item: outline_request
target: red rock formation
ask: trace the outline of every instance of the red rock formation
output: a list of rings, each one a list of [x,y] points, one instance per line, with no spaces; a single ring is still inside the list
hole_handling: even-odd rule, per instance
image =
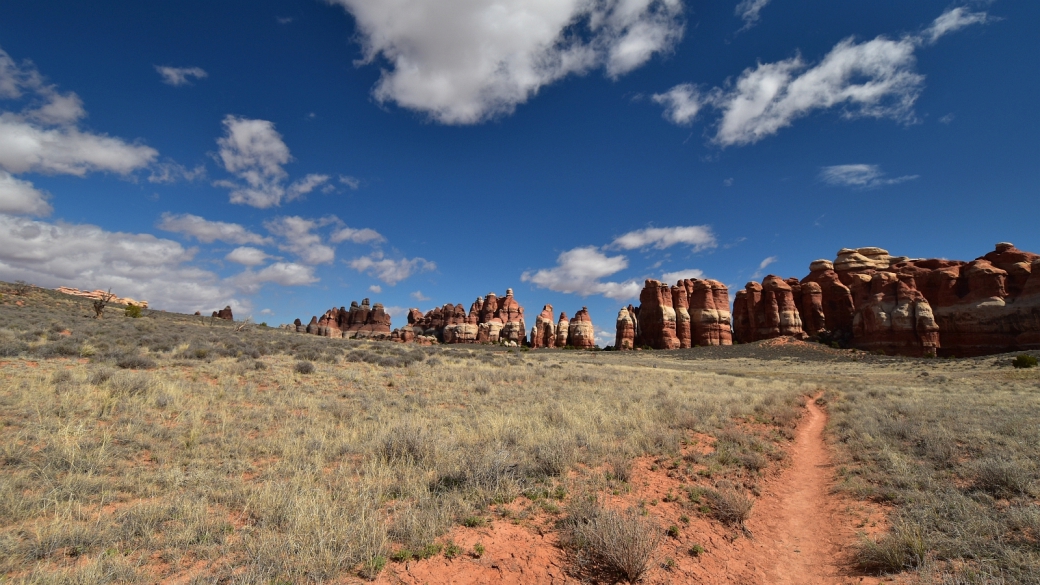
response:
[[[881,248],[842,249],[833,263],[822,259],[810,264],[810,274],[799,282],[800,288],[787,281],[805,333],[826,340],[838,340],[854,347],[904,355],[941,355],[970,356],[1040,348],[1040,255],[1019,250],[1009,243],[1000,243],[995,250],[971,262],[893,257]],[[773,325],[771,299],[754,296],[761,287],[751,282],[735,303],[734,325],[737,338],[743,342],[791,333]],[[774,280],[767,278],[767,286],[774,288],[774,299],[786,297]],[[778,315],[786,304],[778,303]]]
[[[369,299],[364,299],[360,305],[355,301],[351,303],[349,310],[342,307],[329,309],[320,317],[313,317],[310,323],[304,329],[301,322],[298,318],[295,322],[297,331],[328,337],[339,338],[362,338],[389,339],[391,331],[391,319],[380,302],[371,307]]]
[[[569,320],[565,312],[561,312],[559,318],[556,328],[556,347],[568,347],[569,329]]]
[[[556,335],[556,328],[553,321],[554,315],[552,305],[545,305],[542,312],[537,316],[535,325],[532,330],[530,342],[532,349],[545,348],[551,348],[555,347]]]
[[[619,315],[616,343],[622,344],[629,328],[635,329],[632,345],[637,347],[648,346],[655,349],[673,349],[704,345],[729,345],[733,343],[728,288],[715,280],[684,279],[672,287],[655,280],[647,280],[640,295],[641,306],[637,308],[630,306],[626,309],[628,320]],[[736,319],[746,314],[739,300]]]
[[[225,308],[219,311],[213,311],[212,316],[214,318],[219,318],[224,320],[233,321],[233,315],[230,306],[226,306]]]
[[[675,318],[676,336],[679,342],[679,348],[689,348],[692,344],[691,337],[692,333],[691,324],[691,316],[689,310],[689,294],[681,280],[678,285],[671,287],[672,306],[675,312]]]
[[[619,311],[616,324],[616,331],[615,350],[630,350],[634,348],[636,333],[636,319],[634,309],[631,305],[627,308],[623,308]]]
[[[525,344],[527,340],[523,309],[514,298],[512,289],[507,289],[506,295],[500,299],[492,292],[485,297],[479,298],[471,305],[468,315],[463,305],[448,304],[430,311],[423,315],[416,309],[410,309],[408,321],[415,333],[417,342],[422,337],[434,338],[444,343],[513,343],[519,345]]]
[[[145,309],[148,308],[148,301],[141,300],[137,300],[127,297],[119,297],[108,291],[104,291],[99,289],[91,291],[86,291],[71,287],[60,286],[54,290],[64,294],[95,300],[107,299],[110,304],[117,305],[135,305]],[[201,314],[196,311],[196,315]]]
[[[680,347],[680,343],[676,333],[676,313],[672,303],[672,294],[668,285],[656,280],[646,280],[640,295],[639,324],[640,325],[638,345],[647,345],[654,349],[676,349]]]
[[[595,348],[595,334],[592,322],[586,307],[582,307],[569,322],[568,333],[568,343],[573,347],[580,349],[591,349]]]

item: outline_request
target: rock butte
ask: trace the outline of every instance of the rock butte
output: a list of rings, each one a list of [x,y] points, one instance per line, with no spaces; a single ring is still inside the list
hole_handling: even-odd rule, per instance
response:
[[[424,344],[439,342],[448,344],[469,343],[502,343],[512,346],[526,345],[527,341],[524,310],[514,298],[512,289],[507,289],[505,296],[500,298],[492,292],[485,297],[478,297],[471,305],[468,313],[462,304],[455,305],[447,304],[423,314],[417,309],[410,309],[405,327],[390,332],[389,339],[402,343],[416,342]]]
[[[232,310],[230,306],[227,306],[219,311],[213,311],[211,317],[230,321],[234,321]]]
[[[627,350],[639,347],[650,347],[654,349],[673,349],[712,345],[731,345],[733,340],[730,321],[728,288],[720,282],[712,280],[685,279],[672,286],[656,280],[646,280],[640,295],[640,307],[629,306],[620,310],[617,318],[615,348],[619,350]]]
[[[885,250],[875,247],[840,250],[835,261],[819,260],[810,263],[810,274],[801,280],[768,275],[761,284],[753,282],[737,293],[733,312],[734,339],[742,343],[782,336],[838,343],[845,346],[907,356],[974,356],[1040,348],[1040,255],[1019,250],[1009,243],[998,243],[993,251],[970,262],[939,259],[912,259],[892,256]]]
[[[582,307],[575,315],[573,319],[568,319],[565,312],[561,312],[558,323],[553,325],[553,309],[552,305],[546,305],[541,314],[537,317],[535,326],[532,328],[530,345],[532,349],[562,347],[571,347],[579,349],[595,349],[595,334],[591,318],[586,307]]]
[[[390,339],[391,334],[390,323],[390,316],[386,313],[382,304],[370,305],[370,301],[366,298],[359,304],[354,300],[348,309],[342,307],[329,309],[320,318],[315,315],[307,325],[303,325],[300,319],[296,319],[294,323],[297,332],[335,338],[362,339]]]

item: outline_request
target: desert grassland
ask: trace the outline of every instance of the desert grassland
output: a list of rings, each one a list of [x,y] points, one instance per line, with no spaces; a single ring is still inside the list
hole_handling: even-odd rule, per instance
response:
[[[456,525],[479,525],[497,516],[522,521],[499,504],[520,499],[522,509],[555,515],[561,540],[582,556],[616,557],[613,575],[646,569],[662,531],[643,504],[628,512],[603,509],[596,494],[626,494],[633,458],[648,454],[686,485],[688,515],[700,514],[736,526],[745,518],[764,472],[783,463],[783,450],[807,396],[822,394],[831,416],[829,435],[837,457],[838,492],[891,506],[890,532],[875,540],[863,537],[848,562],[868,572],[901,573],[900,579],[925,583],[1040,583],[1040,369],[1012,370],[1007,356],[960,360],[923,360],[745,346],[661,352],[520,351],[480,346],[422,347],[331,339],[147,310],[141,318],[128,318],[115,306],[101,320],[91,319],[90,302],[34,288],[0,295],[0,581],[19,583],[191,582],[280,583],[357,581],[403,559],[455,553],[445,535]],[[696,440],[697,432],[714,437],[705,455],[679,455],[680,441]]]
[[[1040,584],[1040,390],[1040,368],[1013,370],[1008,356],[966,360],[907,360],[863,377],[834,382],[831,386],[831,432],[839,457],[840,489],[854,496],[894,505],[890,533],[878,540],[863,540],[855,558],[864,570],[883,572],[915,570],[924,583]]]
[[[166,326],[160,318],[131,320],[116,313],[102,322],[78,321],[79,333],[54,335],[58,325],[39,324],[23,355],[7,358],[0,370],[0,572],[13,582],[42,583],[147,582],[178,577],[195,582],[231,581],[247,583],[348,581],[377,572],[390,557],[437,555],[441,536],[456,524],[484,520],[496,505],[519,497],[561,499],[588,484],[615,489],[622,485],[627,462],[639,455],[675,456],[691,432],[729,433],[730,449],[707,463],[715,474],[752,474],[766,465],[763,453],[779,451],[735,428],[737,419],[773,425],[772,441],[784,442],[798,414],[801,396],[814,390],[796,381],[740,377],[701,371],[697,363],[609,353],[504,351],[478,347],[410,348],[395,344],[319,339],[294,333],[188,322]],[[107,345],[112,355],[40,358],[51,344],[68,344],[71,336],[87,354]],[[120,328],[127,343],[101,337],[90,328]],[[0,337],[24,341],[25,333],[5,329]],[[239,357],[213,357],[235,347]],[[179,338],[162,347],[173,330]]]

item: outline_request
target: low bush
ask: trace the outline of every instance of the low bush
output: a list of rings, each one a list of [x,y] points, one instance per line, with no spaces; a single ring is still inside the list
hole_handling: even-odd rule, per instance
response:
[[[592,506],[580,506],[571,518],[571,531],[574,544],[598,558],[610,568],[624,575],[629,582],[633,583],[640,579],[649,567],[654,553],[661,540],[660,530],[634,510],[622,512],[604,508],[597,503]]]
[[[125,309],[124,313],[126,317],[135,318],[140,318],[142,315],[142,311],[140,306],[132,304],[128,304]]]
[[[1038,367],[1038,359],[1032,355],[1026,354],[1020,354],[1012,362],[1013,367],[1022,369],[1027,368]]]
[[[135,354],[127,354],[117,359],[116,364],[119,368],[126,369],[152,369],[157,367],[157,363],[153,359]]]
[[[296,362],[294,366],[294,371],[300,374],[305,375],[311,374],[315,371],[315,367],[313,363],[309,361],[305,361],[301,360]]]
[[[923,532],[919,526],[904,522],[897,522],[889,533],[876,540],[864,537],[854,552],[854,558],[858,567],[867,572],[883,574],[899,572],[917,567],[922,563],[928,550]]]

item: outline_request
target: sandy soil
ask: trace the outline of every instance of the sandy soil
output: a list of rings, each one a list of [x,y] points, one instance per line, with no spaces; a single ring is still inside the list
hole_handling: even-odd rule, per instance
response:
[[[882,580],[856,573],[849,568],[849,548],[855,541],[857,532],[877,533],[884,529],[884,510],[867,507],[831,493],[835,477],[830,451],[823,438],[827,419],[825,410],[810,400],[789,450],[789,466],[765,478],[746,530],[726,526],[702,517],[694,517],[677,538],[666,538],[659,549],[654,566],[640,582],[648,584],[687,583],[813,585],[877,584]],[[450,538],[466,552],[455,559],[436,558],[390,565],[376,582],[388,584],[500,584],[613,582],[609,576],[575,573],[574,565],[553,530],[551,518],[538,517],[520,524],[500,519],[481,529],[456,528]],[[658,499],[680,487],[680,483],[648,458],[638,461],[633,471],[633,493],[614,500],[613,505]],[[651,508],[651,515],[664,528],[676,524],[685,510],[681,503],[661,503]],[[706,551],[694,559],[687,552],[694,543],[702,545]],[[471,552],[478,541],[487,551],[478,559]],[[687,448],[703,451],[705,443],[699,440]]]

